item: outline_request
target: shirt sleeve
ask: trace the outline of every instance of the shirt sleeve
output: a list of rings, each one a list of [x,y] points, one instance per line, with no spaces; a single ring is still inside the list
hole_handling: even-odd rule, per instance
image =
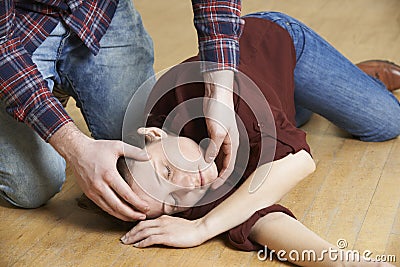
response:
[[[212,62],[215,64],[202,64],[202,72],[226,69],[236,71],[239,63],[239,38],[242,32],[244,20],[240,18],[241,12],[241,0],[192,0],[192,4],[194,15],[194,24],[198,34],[199,50],[200,57],[202,61]]]
[[[271,213],[280,212],[285,214],[295,219],[297,218],[294,215],[290,210],[285,207],[278,204],[275,204],[270,206],[263,209],[259,210],[253,214],[250,218],[243,223],[232,229],[227,232],[228,239],[230,244],[236,248],[243,251],[255,251],[261,249],[263,246],[249,239],[250,234],[252,228],[259,219]]]
[[[5,103],[7,112],[19,121],[24,122],[32,128],[46,141],[62,126],[72,120],[68,115],[58,100],[52,94],[43,78],[32,60],[32,56],[25,50],[18,37],[13,36],[15,21],[15,13],[14,2],[11,0],[2,0],[0,3],[0,99]]]

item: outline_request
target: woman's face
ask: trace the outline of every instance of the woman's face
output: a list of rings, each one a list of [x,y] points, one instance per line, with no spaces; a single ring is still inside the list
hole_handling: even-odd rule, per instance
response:
[[[151,160],[146,162],[130,161],[134,164],[127,164],[131,174],[127,180],[133,191],[141,198],[149,204],[150,211],[146,214],[148,218],[152,218],[157,217],[163,214],[171,214],[183,211],[195,205],[204,195],[212,182],[217,178],[218,174],[217,168],[214,162],[210,163],[206,163],[204,159],[203,152],[197,143],[188,138],[168,136],[158,141],[154,141],[146,146],[147,153],[151,156]]]

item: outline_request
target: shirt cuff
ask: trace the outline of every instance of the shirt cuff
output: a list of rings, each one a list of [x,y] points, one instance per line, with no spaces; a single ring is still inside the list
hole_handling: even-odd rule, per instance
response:
[[[47,142],[54,133],[60,128],[68,123],[73,121],[71,117],[67,113],[59,101],[54,97],[50,97],[42,101],[36,108],[32,109],[25,119],[25,123],[37,132],[41,138],[42,138]]]
[[[219,39],[206,41],[199,43],[199,49],[202,62],[201,63],[201,71],[204,72],[223,70],[231,70],[236,72],[238,67],[239,61],[239,42],[236,40],[226,38],[228,39]]]

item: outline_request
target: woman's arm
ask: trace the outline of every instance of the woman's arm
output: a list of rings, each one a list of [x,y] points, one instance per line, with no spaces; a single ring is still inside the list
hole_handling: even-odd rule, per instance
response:
[[[258,243],[263,246],[267,247],[270,251],[274,251],[275,256],[282,261],[288,261],[300,266],[392,266],[394,266],[388,263],[381,263],[375,262],[371,259],[365,259],[360,255],[356,255],[353,253],[346,253],[322,238],[302,224],[301,222],[291,217],[284,213],[274,212],[266,215],[258,220],[251,230],[250,235],[251,240]],[[263,253],[258,252],[258,257],[262,260],[270,259],[271,255],[265,255],[265,248]],[[339,255],[345,255],[340,258]]]
[[[324,250],[334,249],[335,247],[304,226],[304,225],[297,220],[283,213],[275,212],[266,215],[258,220],[251,230],[249,238],[253,241],[256,242],[274,252],[280,261],[289,261],[297,265],[304,266],[343,266],[341,264],[329,261],[329,256],[321,253]],[[296,255],[288,255],[292,251],[297,251],[301,257],[303,251],[311,251],[315,252],[315,261],[314,260],[314,255],[308,254],[297,260],[293,258]],[[264,251],[264,255],[260,255],[260,251],[257,256],[265,260],[272,255],[265,255],[265,248]],[[310,259],[306,258],[309,255]],[[324,260],[318,261],[321,258]],[[326,257],[321,257],[323,255]]]
[[[202,218],[192,221],[167,216],[163,216],[157,219],[141,222],[136,226],[121,239],[126,244],[134,244],[139,247],[144,247],[156,244],[161,244],[178,247],[188,247],[198,245],[210,239],[243,223],[257,211],[276,203],[299,182],[310,174],[315,170],[315,163],[308,152],[302,150],[295,154],[291,154],[270,164],[266,164],[259,167],[232,195]],[[252,179],[262,180],[266,175],[266,179],[255,192],[249,193],[249,187]]]
[[[264,208],[272,205],[276,203],[301,181],[315,170],[315,163],[308,152],[301,150],[295,154],[291,154],[279,160],[272,162],[272,164],[265,164],[261,166],[227,199],[207,214],[207,215],[200,219],[201,223],[204,227],[207,234],[207,240],[217,235],[233,228],[244,222],[249,218],[257,211]],[[249,190],[252,179],[260,181],[266,176],[266,178],[260,187],[254,192],[250,193]]]

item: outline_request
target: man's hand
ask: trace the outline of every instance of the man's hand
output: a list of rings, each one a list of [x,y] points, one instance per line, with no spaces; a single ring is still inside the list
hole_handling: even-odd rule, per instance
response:
[[[208,240],[205,226],[202,225],[201,220],[192,221],[181,218],[168,216],[169,215],[165,215],[153,220],[148,220],[140,222],[130,231],[121,238],[121,241],[125,244],[132,244],[136,247],[144,248],[156,244],[184,248],[197,246]]]
[[[233,83],[234,75],[233,71],[225,70],[213,72],[208,72],[204,74],[205,86],[205,97],[203,103],[203,109],[206,121],[208,131],[211,141],[206,150],[205,157],[206,162],[212,162],[216,157],[221,149],[223,155],[223,165],[218,178],[213,184],[211,188],[215,189],[222,185],[231,174],[233,172],[237,151],[239,144],[239,135],[236,122],[233,101]]]
[[[128,185],[119,174],[116,168],[116,164],[119,157],[123,156],[139,160],[144,161],[149,159],[145,152],[136,147],[131,146],[120,141],[94,140],[86,136],[78,130],[73,123],[69,123],[60,128],[50,139],[49,143],[63,156],[73,169],[79,185],[85,194],[101,208],[105,211],[114,216],[125,221],[141,220],[145,219],[145,214],[138,211],[146,212],[148,208],[147,204],[136,196]]]

